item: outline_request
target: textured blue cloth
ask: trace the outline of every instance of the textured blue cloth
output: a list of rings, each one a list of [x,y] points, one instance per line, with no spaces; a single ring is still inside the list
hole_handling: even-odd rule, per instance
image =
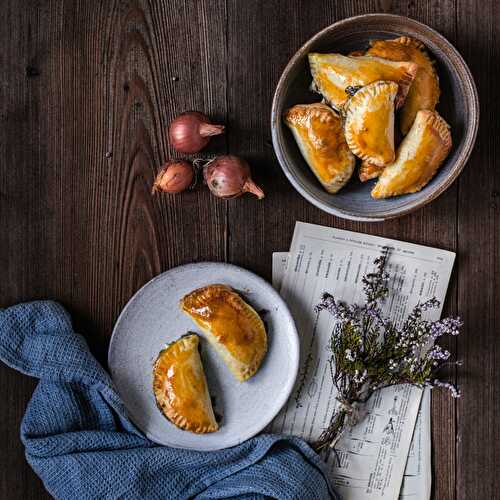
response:
[[[197,452],[174,449],[157,445],[145,438],[128,419],[123,405],[109,376],[90,353],[83,337],[73,331],[70,318],[62,306],[54,302],[40,301],[13,306],[0,312],[0,358],[8,365],[40,380],[26,411],[21,427],[21,438],[25,446],[27,460],[55,498],[77,499],[161,499],[192,498],[207,499],[240,498],[314,499],[337,498],[328,483],[320,458],[300,439],[271,435],[262,435],[233,448],[214,452]]]

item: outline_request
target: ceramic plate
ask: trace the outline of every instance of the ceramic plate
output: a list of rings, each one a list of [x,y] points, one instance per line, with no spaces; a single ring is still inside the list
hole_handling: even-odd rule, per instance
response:
[[[214,450],[234,446],[257,434],[275,417],[290,395],[297,375],[299,360],[299,346],[297,332],[291,315],[286,305],[277,292],[266,281],[250,272],[232,265],[220,263],[199,263],[174,268],[160,275],[148,283],[133,296],[120,315],[114,329],[108,355],[108,362],[113,380],[131,419],[151,440],[161,444],[181,448],[201,450]],[[215,283],[227,284],[234,289],[261,314],[268,334],[268,352],[257,374],[243,384],[237,381],[211,347],[197,326],[179,309],[179,300],[193,289]],[[201,354],[216,415],[222,415],[220,430],[212,434],[199,435],[178,429],[163,416],[157,408],[152,389],[152,368],[159,351],[167,344],[189,331],[200,333],[201,340]]]

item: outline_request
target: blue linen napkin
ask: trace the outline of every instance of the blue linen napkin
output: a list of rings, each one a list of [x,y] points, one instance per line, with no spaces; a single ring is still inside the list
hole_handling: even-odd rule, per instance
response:
[[[83,337],[72,330],[70,317],[61,305],[47,300],[17,305],[0,311],[0,358],[8,365],[26,374],[40,379],[21,424],[21,439],[25,446],[27,461],[42,480],[47,490],[56,498],[83,499],[139,498],[143,499],[178,498],[218,499],[227,498],[251,499],[266,498],[313,500],[337,497],[328,482],[322,462],[306,443],[296,438],[262,434],[234,448],[212,452],[197,452],[164,447],[151,442],[132,424],[108,374],[90,353]]]

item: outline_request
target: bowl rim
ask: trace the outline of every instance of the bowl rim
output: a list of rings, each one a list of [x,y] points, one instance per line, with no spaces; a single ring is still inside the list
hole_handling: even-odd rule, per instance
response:
[[[349,220],[369,222],[377,222],[397,218],[408,214],[430,203],[448,189],[463,170],[472,152],[477,136],[480,118],[479,98],[477,88],[472,74],[467,64],[454,45],[436,30],[423,23],[408,17],[394,14],[378,13],[372,13],[354,16],[340,20],[324,28],[307,40],[295,53],[288,62],[281,74],[274,93],[271,110],[271,131],[273,148],[281,168],[292,185],[306,200],[327,213]],[[395,21],[404,22],[415,29],[426,31],[437,39],[450,51],[445,55],[452,60],[453,67],[460,66],[465,76],[462,83],[469,90],[471,113],[475,118],[472,123],[467,124],[464,137],[460,144],[461,151],[446,179],[425,199],[411,202],[407,206],[381,216],[360,215],[335,207],[331,206],[316,198],[288,167],[287,162],[280,148],[277,129],[282,118],[277,109],[279,99],[284,91],[284,82],[292,66],[308,52],[311,45],[327,33],[366,18],[370,18],[382,21]]]

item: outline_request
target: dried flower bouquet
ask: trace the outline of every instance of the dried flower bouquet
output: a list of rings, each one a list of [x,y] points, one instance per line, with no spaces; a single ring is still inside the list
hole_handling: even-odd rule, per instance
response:
[[[333,381],[338,392],[337,399],[340,404],[332,416],[329,424],[313,447],[319,451],[328,446],[333,448],[347,427],[355,425],[358,420],[358,406],[368,400],[374,392],[388,386],[407,383],[422,387],[429,386],[449,389],[453,397],[459,397],[459,392],[453,384],[439,380],[437,373],[444,365],[449,364],[450,352],[435,344],[436,340],[445,335],[457,335],[462,324],[459,318],[447,318],[437,321],[429,321],[423,318],[424,311],[439,306],[439,301],[434,298],[416,305],[402,326],[398,327],[383,315],[381,305],[388,294],[388,274],[385,270],[389,250],[385,248],[383,254],[374,261],[375,271],[364,276],[363,286],[366,299],[364,305],[347,305],[335,299],[332,295],[325,293],[316,308],[317,313],[326,309],[336,320],[331,336],[329,348],[331,352],[330,364]]]

